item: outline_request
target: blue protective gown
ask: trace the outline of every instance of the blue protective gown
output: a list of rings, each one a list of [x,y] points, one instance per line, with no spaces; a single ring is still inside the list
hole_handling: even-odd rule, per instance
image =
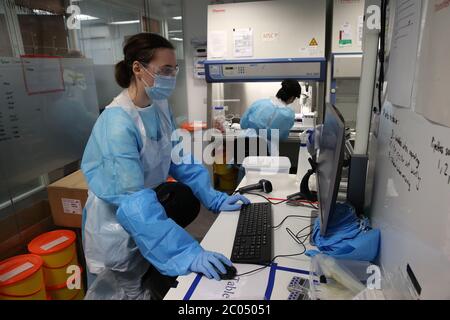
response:
[[[268,138],[270,139],[272,135],[270,130],[279,129],[279,136],[280,140],[285,140],[288,138],[290,129],[292,128],[295,122],[295,114],[293,110],[278,99],[263,99],[255,102],[249,107],[242,117],[240,124],[242,129],[251,129],[255,130],[257,135],[259,129],[268,129]],[[252,130],[247,130],[248,135],[251,135]]]
[[[87,265],[92,273],[99,274],[107,269],[126,274],[126,278],[136,282],[130,286],[135,295],[139,295],[138,282],[150,263],[165,275],[175,276],[187,274],[192,261],[202,250],[198,242],[172,220],[168,218],[153,189],[166,180],[169,174],[177,180],[189,186],[197,198],[211,211],[217,212],[228,196],[212,189],[208,172],[201,164],[175,164],[171,162],[170,154],[172,147],[170,135],[174,127],[172,118],[167,108],[153,105],[142,110],[136,110],[125,90],[100,116],[94,127],[83,156],[81,167],[89,185],[89,196],[85,214],[86,223],[84,243]]]

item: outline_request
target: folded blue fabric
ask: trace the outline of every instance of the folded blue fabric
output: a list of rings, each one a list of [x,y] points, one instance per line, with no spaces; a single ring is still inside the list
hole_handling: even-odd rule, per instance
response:
[[[320,235],[320,218],[315,221],[313,232],[313,241],[319,250],[308,250],[305,254],[310,257],[320,253],[328,255],[338,259],[365,261],[374,261],[378,254],[381,232],[377,229],[371,229],[369,218],[358,218],[353,207],[346,203],[337,203],[335,209],[328,222],[327,231],[325,236]]]

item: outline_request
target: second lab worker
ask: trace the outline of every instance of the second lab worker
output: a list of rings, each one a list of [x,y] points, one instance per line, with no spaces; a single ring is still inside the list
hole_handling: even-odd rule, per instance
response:
[[[170,217],[161,203],[155,190],[166,182],[169,175],[189,188],[205,207],[214,212],[239,210],[242,203],[249,203],[248,199],[240,195],[229,196],[212,188],[208,171],[200,164],[175,164],[171,159],[172,144],[171,135],[175,127],[168,100],[175,88],[178,70],[174,47],[168,40],[156,34],[140,33],[128,39],[124,47],[124,60],[116,65],[116,81],[124,89],[112,102],[99,117],[93,129],[83,156],[81,167],[89,185],[89,195],[83,217],[83,243],[88,270],[93,280],[87,297],[97,299],[149,299],[149,293],[143,284],[143,277],[152,265],[163,275],[176,276],[196,272],[218,280],[219,276],[216,269],[225,272],[224,264],[231,265],[230,261],[220,253],[207,251],[179,225]],[[185,212],[176,212],[179,216]]]
[[[258,135],[260,130],[267,130],[269,140],[273,134],[273,130],[279,130],[279,140],[285,140],[288,138],[290,129],[292,128],[295,122],[295,112],[291,106],[296,99],[300,98],[301,94],[301,87],[298,81],[289,79],[282,82],[282,86],[275,97],[255,101],[243,115],[240,123],[241,129],[246,129],[243,134],[247,136]]]

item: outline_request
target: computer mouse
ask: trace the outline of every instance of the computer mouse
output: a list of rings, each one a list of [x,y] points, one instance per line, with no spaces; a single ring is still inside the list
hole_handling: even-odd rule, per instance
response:
[[[230,280],[234,279],[237,273],[237,271],[235,267],[233,266],[224,265],[225,269],[226,269],[226,273],[223,273],[215,267],[216,270],[221,280]]]

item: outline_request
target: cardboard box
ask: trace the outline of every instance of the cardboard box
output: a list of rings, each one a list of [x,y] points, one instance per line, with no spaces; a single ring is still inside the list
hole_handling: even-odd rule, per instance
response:
[[[82,212],[87,200],[88,192],[88,186],[83,174],[80,170],[63,178],[48,186],[48,196],[51,210],[55,226],[56,225],[62,227],[77,228],[81,228]]]
[[[28,253],[27,244],[38,235],[55,229],[53,223],[49,204],[47,200],[41,200],[33,204],[0,220],[0,260],[2,260],[16,255]]]

